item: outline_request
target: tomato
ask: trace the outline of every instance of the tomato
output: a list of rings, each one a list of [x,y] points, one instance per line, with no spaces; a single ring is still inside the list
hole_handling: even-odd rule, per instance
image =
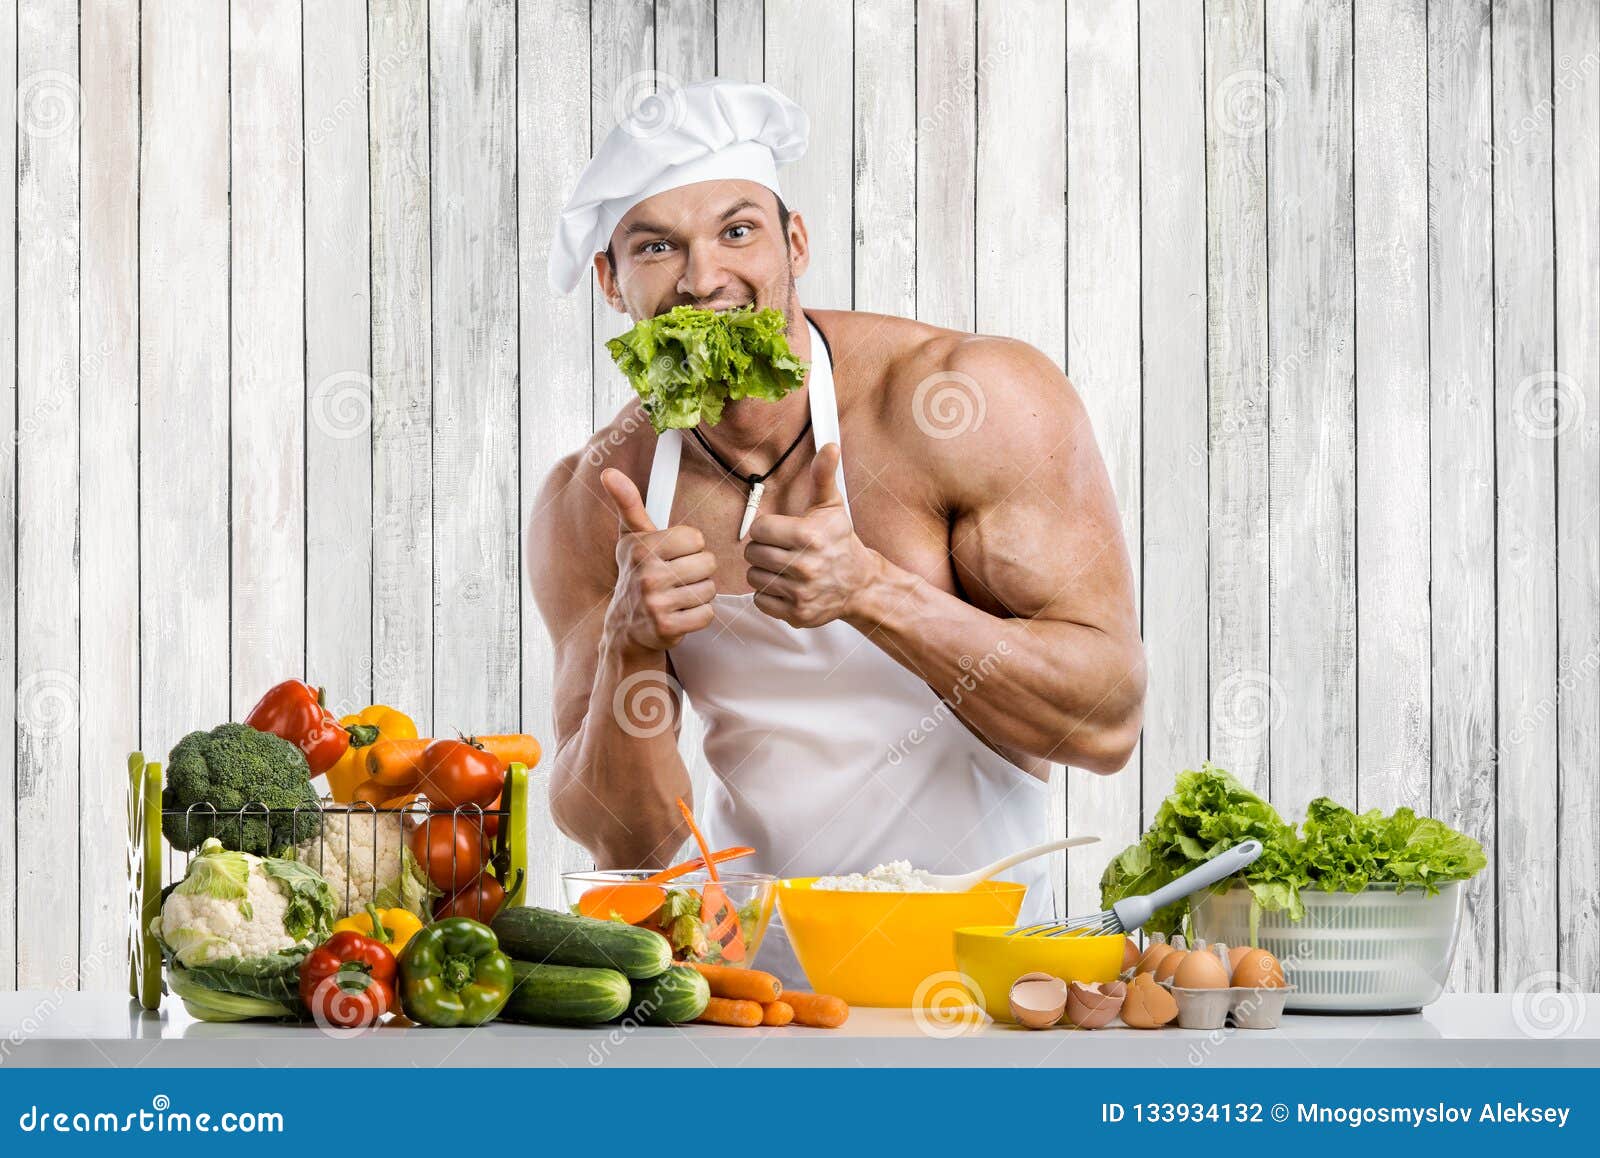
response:
[[[431,800],[444,807],[453,808],[475,805],[488,808],[501,792],[507,768],[499,759],[469,739],[435,739],[423,752],[421,789]]]
[[[458,916],[467,917],[486,924],[495,917],[505,900],[505,892],[497,878],[488,873],[482,873],[474,883],[451,896],[440,898],[435,902],[434,915],[435,920]]]
[[[486,815],[482,822],[486,836],[492,841],[498,837],[501,818],[497,815]],[[505,807],[503,794],[500,794],[485,810],[491,813],[501,811]]]
[[[479,825],[475,820],[464,817],[445,815],[432,815],[413,830],[410,839],[410,849],[435,886],[447,893],[453,893],[471,884],[483,869],[485,838]]]

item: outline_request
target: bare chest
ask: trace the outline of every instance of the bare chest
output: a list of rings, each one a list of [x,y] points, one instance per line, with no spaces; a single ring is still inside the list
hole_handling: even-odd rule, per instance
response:
[[[921,496],[925,483],[909,464],[893,462],[893,455],[846,433],[844,468],[847,498],[857,538],[899,566],[950,592],[957,588],[950,558],[948,528],[943,516]],[[750,490],[746,483],[710,462],[692,441],[686,439],[672,514],[673,523],[699,528],[718,564],[716,579],[718,594],[745,594],[751,590],[746,578],[745,543],[737,538]],[[815,450],[808,440],[764,485],[759,510],[765,514],[802,515],[811,497],[810,472]]]

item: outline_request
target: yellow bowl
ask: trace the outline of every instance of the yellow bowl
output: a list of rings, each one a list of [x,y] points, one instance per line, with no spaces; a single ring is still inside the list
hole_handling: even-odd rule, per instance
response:
[[[964,925],[996,923],[1014,924],[1027,887],[1019,883],[989,880],[964,893],[849,892],[811,889],[814,877],[780,880],[776,894],[778,910],[796,955],[814,991],[840,996],[853,1006],[910,1007],[916,1003],[918,990],[929,978],[956,970],[953,931]]]
[[[1012,1022],[1008,992],[1017,978],[1028,972],[1043,972],[1067,981],[1104,982],[1115,980],[1122,969],[1125,938],[1121,935],[1040,937],[1007,937],[1010,924],[958,928],[953,936],[957,966],[980,990],[974,995],[996,1021]]]

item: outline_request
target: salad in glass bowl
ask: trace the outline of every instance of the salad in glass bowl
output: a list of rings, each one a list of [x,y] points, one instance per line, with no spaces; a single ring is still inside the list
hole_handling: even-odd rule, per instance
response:
[[[686,873],[660,883],[647,882],[661,870],[639,869],[563,873],[564,900],[572,914],[609,919],[657,931],[671,943],[675,961],[748,967],[754,963],[773,912],[776,878],[769,874],[719,871],[714,882],[704,870]]]

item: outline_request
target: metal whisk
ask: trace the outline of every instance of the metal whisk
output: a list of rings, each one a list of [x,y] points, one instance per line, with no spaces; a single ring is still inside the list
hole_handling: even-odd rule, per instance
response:
[[[1262,854],[1263,846],[1258,840],[1248,840],[1229,849],[1152,893],[1142,896],[1126,898],[1113,905],[1111,910],[1090,916],[1023,926],[1011,931],[1008,935],[1022,936],[1101,935],[1130,933],[1138,929],[1158,910],[1248,866]]]

